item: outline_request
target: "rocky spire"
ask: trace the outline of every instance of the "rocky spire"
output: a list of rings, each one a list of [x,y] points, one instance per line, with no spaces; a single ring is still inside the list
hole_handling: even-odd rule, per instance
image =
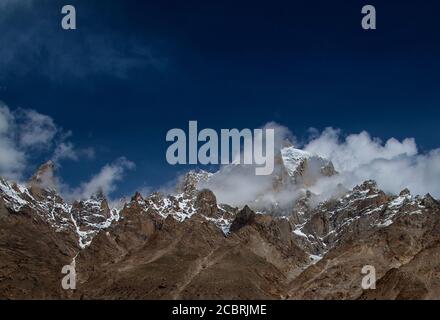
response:
[[[92,198],[90,199],[97,201],[107,201],[106,197],[102,189],[100,189],[90,197]]]
[[[217,202],[216,197],[212,191],[208,189],[202,189],[198,194],[195,201],[195,207],[198,211],[199,212],[209,217],[214,217],[217,215],[218,211]]]
[[[356,191],[360,192],[361,191],[370,191],[372,192],[379,191],[376,181],[372,180],[366,180],[361,184],[356,186],[353,190]]]
[[[247,225],[248,225],[252,224],[255,220],[256,216],[255,212],[253,211],[246,205],[236,216],[231,225],[230,230],[232,232],[238,231],[240,229]]]
[[[50,160],[41,166],[39,168],[29,181],[29,185],[41,187],[45,189],[55,189],[56,185],[56,180],[54,172],[55,168],[55,167],[54,163]]]
[[[423,198],[421,202],[421,204],[429,208],[437,207],[439,204],[440,203],[436,200],[428,193]]]
[[[200,171],[191,171],[186,174],[182,179],[178,185],[177,187],[177,191],[185,193],[189,195],[195,195],[197,191],[198,185],[201,182],[205,182],[209,180],[210,174],[207,172],[203,170],[198,170]]]
[[[132,203],[133,201],[137,202],[141,202],[145,200],[144,199],[141,193],[137,191],[133,197],[131,199]]]

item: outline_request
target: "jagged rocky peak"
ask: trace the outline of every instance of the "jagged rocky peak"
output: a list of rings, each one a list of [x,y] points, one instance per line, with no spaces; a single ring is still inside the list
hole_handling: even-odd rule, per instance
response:
[[[388,195],[382,190],[378,187],[377,183],[373,180],[367,180],[361,184],[354,187],[352,191],[348,192],[345,197],[341,199],[342,204],[347,201],[349,202],[355,200],[362,200],[363,206],[370,206],[377,207],[391,200],[393,197]],[[358,201],[356,205],[360,205]]]
[[[199,170],[197,171],[191,171],[186,174],[181,180],[179,184],[177,186],[177,192],[179,192],[184,193],[189,195],[193,195],[197,192],[198,186],[200,183],[207,182],[209,179],[211,175],[212,174],[203,170]]]
[[[200,191],[199,191],[196,198],[195,203],[195,207],[198,212],[205,215],[209,217],[215,217],[218,215],[219,209],[218,211],[217,201],[216,197],[212,191],[208,189],[204,189]]]
[[[107,199],[105,195],[102,191],[99,191],[90,197],[90,199],[76,201],[72,204],[71,211],[71,216],[75,221],[75,225],[77,229],[77,232],[80,238],[80,246],[84,247],[91,243],[93,238],[100,230],[108,228],[115,218],[110,207]]]
[[[410,190],[407,188],[403,189],[399,194],[399,196],[410,196],[411,194]]]
[[[438,201],[431,196],[431,194],[427,193],[421,200],[421,205],[422,205],[428,208],[435,208],[439,206],[440,205],[439,201]]]
[[[104,190],[99,190],[91,196],[91,199],[97,201],[107,201],[107,199],[103,191]]]
[[[234,232],[239,230],[244,227],[244,226],[249,225],[255,222],[256,216],[255,212],[250,209],[249,206],[246,205],[243,209],[238,212],[230,227],[230,232]]]
[[[288,146],[281,148],[281,156],[282,164],[288,176],[292,178],[296,184],[300,184],[306,186],[312,186],[320,177],[324,176],[328,177],[337,174],[337,173],[331,161],[303,150],[297,149],[291,145],[285,144]]]
[[[111,211],[106,197],[102,191],[98,191],[98,192],[91,196],[90,199],[85,200],[75,201],[72,206],[72,215],[77,221],[80,225],[97,224],[101,224],[106,222],[111,216]]]
[[[51,161],[49,161],[42,165],[41,165],[35,173],[28,182],[29,192],[36,198],[40,200],[46,199],[50,196],[54,196],[58,198],[58,202],[62,202],[61,198],[56,194],[57,186],[57,180],[55,174],[55,164]]]
[[[376,193],[380,192],[380,189],[379,189],[377,184],[376,181],[372,180],[366,180],[361,184],[354,187],[353,191],[355,192],[359,192]]]
[[[136,192],[132,198],[131,199],[132,202],[136,202],[140,203],[144,202],[144,199],[141,193],[140,192]]]
[[[124,205],[120,206],[120,210],[122,210],[128,207],[129,208],[136,211],[142,211],[146,208],[147,204],[147,203],[152,204],[154,203],[157,204],[159,199],[161,199],[162,198],[158,195],[154,196],[156,195],[153,194],[148,197],[144,198],[140,192],[136,192],[131,198],[130,201],[126,202]]]
[[[111,214],[110,213],[111,210],[109,205],[108,200],[106,196],[102,190],[99,190],[98,192],[91,196],[91,201],[94,201],[98,204],[100,204],[100,209],[102,214],[104,214],[106,218],[109,218]]]
[[[156,204],[162,202],[165,197],[165,195],[161,192],[156,191],[156,192],[151,193],[146,199],[147,199],[151,202]]]
[[[27,186],[15,187],[16,190],[20,192],[24,192],[23,196],[26,198],[27,191],[36,199],[39,201],[51,201],[53,200],[61,205],[64,204],[64,201],[58,193],[58,188],[59,184],[57,178],[55,174],[56,166],[52,161],[48,161],[39,167],[38,169],[28,182]],[[26,191],[23,189],[27,189]]]
[[[38,186],[47,189],[54,189],[56,185],[56,180],[54,170],[55,172],[55,164],[50,159],[49,161],[40,166],[33,176],[31,178],[29,181],[29,185],[32,186]]]

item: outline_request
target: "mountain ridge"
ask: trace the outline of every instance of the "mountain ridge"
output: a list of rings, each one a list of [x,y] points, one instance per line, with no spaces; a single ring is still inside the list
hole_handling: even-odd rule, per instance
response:
[[[153,193],[147,196],[137,193],[119,209],[111,208],[105,196],[100,192],[90,198],[68,203],[40,178],[54,168],[50,163],[45,163],[27,185],[17,184],[0,178],[0,226],[3,230],[0,245],[0,257],[5,271],[0,272],[0,298],[19,298],[114,299],[118,298],[143,299],[208,299],[345,299],[399,297],[411,298],[411,292],[391,293],[389,286],[394,283],[417,283],[420,289],[413,297],[437,297],[440,285],[428,283],[429,278],[406,280],[405,275],[413,260],[424,255],[424,250],[433,250],[440,234],[431,227],[440,223],[440,204],[429,195],[413,197],[407,189],[396,195],[385,194],[371,179],[319,204],[313,203],[313,194],[305,188],[316,181],[316,174],[326,177],[336,175],[333,165],[327,160],[288,147],[281,154],[280,170],[273,175],[271,188],[278,192],[293,185],[302,187],[301,196],[293,198],[287,209],[275,205],[267,211],[256,202],[242,207],[219,203],[214,192],[202,186],[221,173],[189,172],[176,186],[176,194]],[[79,281],[76,291],[71,292],[60,289],[60,270],[74,259]],[[379,292],[366,292],[360,287],[362,266],[368,264],[377,267]],[[28,253],[29,248],[38,253],[39,259]],[[45,246],[33,237],[51,244]]]

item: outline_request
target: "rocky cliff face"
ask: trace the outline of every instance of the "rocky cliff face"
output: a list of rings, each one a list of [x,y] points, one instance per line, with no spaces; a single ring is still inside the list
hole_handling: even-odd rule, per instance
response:
[[[311,247],[322,257],[313,267],[309,268],[291,283],[290,297],[297,299],[309,298],[318,299],[355,299],[362,295],[361,281],[363,276],[361,272],[363,266],[370,265],[375,266],[378,280],[393,270],[403,270],[438,237],[438,232],[433,227],[437,225],[440,217],[440,205],[428,195],[424,197],[414,197],[405,192],[398,196],[388,196],[378,189],[373,182],[368,181],[351,192],[335,203],[325,203],[316,208],[310,219],[302,229]],[[377,293],[380,291],[370,290],[365,292],[365,297],[387,298]]]
[[[302,190],[301,196],[295,195],[286,209],[274,206],[267,210],[253,203],[239,208],[218,202],[215,193],[201,187],[214,176],[205,172],[190,172],[181,181],[172,195],[157,193],[145,196],[138,193],[117,209],[111,208],[105,196],[99,193],[90,198],[68,203],[57,193],[54,182],[53,163],[44,164],[27,184],[17,184],[0,178],[0,298],[17,299],[61,298],[66,299],[371,299],[440,299],[439,259],[440,255],[440,204],[429,195],[413,196],[405,189],[398,195],[385,194],[373,181],[367,181],[351,190],[340,190],[339,195],[321,203],[315,203],[314,196],[308,189],[317,179],[337,174],[330,161],[287,147],[282,150],[271,189],[281,192],[294,186]],[[61,289],[61,269],[74,261],[77,274],[77,290],[69,291]],[[377,274],[377,290],[362,290],[362,268],[366,265],[374,266]]]

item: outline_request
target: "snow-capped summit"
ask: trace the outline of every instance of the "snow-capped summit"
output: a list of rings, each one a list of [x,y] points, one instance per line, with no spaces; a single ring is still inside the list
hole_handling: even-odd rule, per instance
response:
[[[281,154],[284,165],[287,170],[291,176],[295,176],[294,175],[302,162],[312,157],[312,154],[308,152],[298,149],[297,149],[292,146],[290,147],[286,147],[281,149]]]
[[[297,184],[302,184],[306,186],[309,186],[315,183],[318,178],[322,176],[331,176],[337,173],[331,161],[303,150],[297,149],[292,146],[288,147],[281,148],[281,155],[282,163],[289,177],[293,178]]]

